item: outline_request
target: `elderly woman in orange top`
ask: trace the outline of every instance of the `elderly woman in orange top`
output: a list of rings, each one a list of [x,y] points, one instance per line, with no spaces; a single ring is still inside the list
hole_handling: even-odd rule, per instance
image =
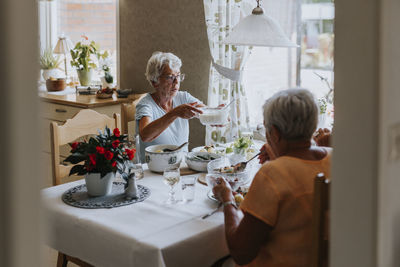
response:
[[[312,94],[304,89],[289,89],[277,93],[265,102],[263,109],[267,140],[266,149],[269,159],[262,166],[255,176],[248,193],[240,206],[241,212],[237,208],[229,185],[221,178],[217,178],[217,183],[213,190],[215,195],[223,204],[224,208],[226,240],[232,257],[238,265],[253,266],[291,266],[306,267],[310,266],[311,254],[311,232],[313,185],[313,181],[317,174],[322,172],[330,177],[330,158],[331,148],[312,146],[311,139],[317,125],[318,109]]]

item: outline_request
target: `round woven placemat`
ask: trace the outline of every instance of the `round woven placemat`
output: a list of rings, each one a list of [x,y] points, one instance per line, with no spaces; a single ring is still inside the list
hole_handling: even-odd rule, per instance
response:
[[[86,184],[79,185],[72,188],[63,193],[62,198],[63,202],[69,205],[80,208],[92,209],[109,208],[113,208],[128,205],[139,202],[141,202],[150,196],[150,189],[146,187],[141,185],[137,185],[138,189],[138,198],[127,198],[124,191],[124,183],[114,181],[111,194],[105,196],[97,197],[92,197],[87,194]]]

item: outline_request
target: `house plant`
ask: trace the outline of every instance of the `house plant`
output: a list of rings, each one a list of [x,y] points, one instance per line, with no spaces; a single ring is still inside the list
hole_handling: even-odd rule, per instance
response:
[[[103,55],[99,51],[99,46],[96,42],[92,41],[89,42],[88,37],[82,36],[84,40],[81,42],[76,43],[75,47],[70,51],[72,59],[70,64],[77,69],[78,77],[81,85],[86,86],[90,85],[92,79],[92,75],[93,69],[97,69],[96,60]]]
[[[98,135],[94,137],[90,137],[89,141],[75,142],[70,144],[71,148],[71,154],[63,161],[75,164],[70,171],[70,175],[75,174],[84,175],[89,196],[98,196],[110,194],[112,187],[112,182],[117,171],[121,174],[122,178],[127,179],[127,174],[125,173],[126,163],[134,158],[135,149],[129,149],[126,147],[127,141],[127,135],[121,135],[119,129],[115,128],[112,133],[107,126],[102,134],[100,130]]]
[[[108,51],[105,51],[104,53],[99,56],[99,60],[100,70],[102,72],[104,72],[104,76],[101,77],[102,87],[105,88],[113,88],[114,77],[112,76],[111,71],[111,67],[112,63],[110,57],[109,59],[109,55]]]
[[[40,56],[40,60],[39,61],[41,69],[43,70],[42,75],[45,81],[51,77],[55,78],[59,78],[59,77],[61,73],[58,69],[61,62],[61,58],[54,56],[54,55],[51,49],[47,49],[43,50]]]

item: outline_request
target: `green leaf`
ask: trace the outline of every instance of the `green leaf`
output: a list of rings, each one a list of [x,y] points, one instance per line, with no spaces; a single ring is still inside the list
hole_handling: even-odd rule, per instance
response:
[[[86,174],[86,168],[85,170],[84,165],[76,165],[72,167],[70,171],[69,176],[70,176],[74,174],[82,175]]]
[[[69,162],[73,164],[76,164],[85,160],[86,159],[86,155],[79,153],[74,153],[72,154],[65,159],[64,162]]]

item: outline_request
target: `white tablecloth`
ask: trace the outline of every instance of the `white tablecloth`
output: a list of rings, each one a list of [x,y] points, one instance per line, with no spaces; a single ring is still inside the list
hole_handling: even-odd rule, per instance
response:
[[[202,267],[209,266],[218,259],[228,254],[224,236],[223,213],[220,211],[204,220],[200,217],[215,208],[217,204],[207,197],[208,187],[197,183],[195,191],[196,196],[194,201],[186,204],[179,204],[168,206],[161,204],[168,196],[168,188],[163,182],[163,177],[146,170],[144,178],[137,183],[151,188],[151,196],[143,202],[121,207],[109,209],[82,209],[73,207],[63,203],[61,199],[62,193],[71,188],[84,182],[83,180],[53,187],[42,190],[42,197],[46,227],[48,234],[46,241],[49,246],[68,255],[77,257],[95,266],[121,267],[125,266],[134,267],[170,266],[175,267],[183,266]],[[177,198],[181,197],[180,184],[176,186]]]

